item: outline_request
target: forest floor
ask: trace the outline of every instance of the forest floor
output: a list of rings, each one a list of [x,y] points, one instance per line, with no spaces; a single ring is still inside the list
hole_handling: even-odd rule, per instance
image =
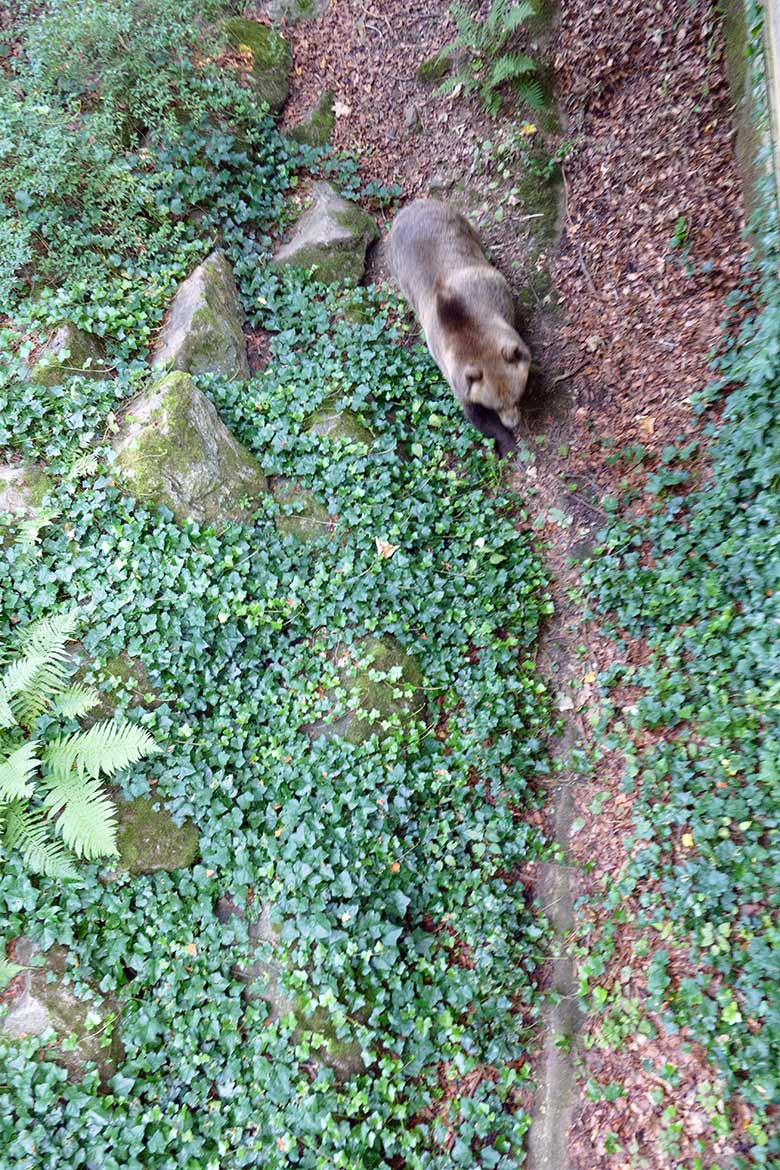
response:
[[[557,611],[542,652],[571,738],[585,749],[592,742],[591,717],[598,703],[597,673],[614,659],[614,645],[601,636],[576,597],[578,569],[603,519],[601,496],[625,497],[656,463],[667,444],[697,435],[703,423],[690,410],[689,395],[708,384],[712,354],[721,340],[725,295],[737,286],[745,258],[742,182],[734,155],[733,101],[727,78],[722,30],[707,0],[663,6],[644,0],[594,6],[584,0],[562,0],[554,25],[540,36],[541,49],[553,63],[561,129],[544,131],[547,147],[563,146],[562,187],[555,230],[543,237],[517,197],[518,128],[531,113],[505,110],[494,120],[486,116],[476,98],[452,97],[417,79],[416,70],[455,35],[447,4],[438,0],[421,7],[394,0],[372,7],[355,0],[333,0],[323,17],[285,30],[294,45],[294,73],[284,122],[293,123],[329,88],[337,99],[334,144],[358,155],[365,179],[403,186],[404,199],[432,194],[458,202],[477,220],[492,257],[521,295],[532,284],[525,329],[538,367],[528,398],[525,457],[510,474],[545,544]],[[578,1170],[730,1164],[747,1118],[733,1105],[729,1137],[710,1132],[703,1099],[716,1078],[701,1049],[681,1034],[669,1035],[651,1018],[649,1028],[606,1028],[604,1018],[588,1017],[573,1048],[579,1090],[568,1142],[569,1165]],[[632,799],[619,791],[621,759],[607,753],[593,775],[570,786],[578,828],[569,844],[575,895],[596,895],[580,912],[579,926],[599,930],[598,897],[624,866]],[[619,928],[615,957],[600,983],[640,1002],[646,994],[646,959],[636,956],[636,930],[629,921]],[[583,1090],[594,1083],[623,1085],[624,1094],[610,1101]],[[369,280],[388,278],[381,242],[370,263]],[[707,1149],[701,1164],[692,1161],[696,1141]],[[550,828],[561,804],[550,796]],[[675,1075],[664,1080],[657,1070],[674,1067]],[[639,660],[643,647],[634,644],[628,654]]]

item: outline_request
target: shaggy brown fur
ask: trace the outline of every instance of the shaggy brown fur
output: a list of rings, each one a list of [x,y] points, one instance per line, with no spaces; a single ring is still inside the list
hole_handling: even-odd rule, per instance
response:
[[[512,432],[520,422],[519,406],[528,376],[531,354],[516,329],[514,300],[505,278],[486,261],[478,236],[464,215],[435,200],[416,200],[403,209],[395,219],[389,237],[390,260],[402,292],[418,315],[429,349],[472,424],[489,437],[494,438],[502,455],[516,447]]]

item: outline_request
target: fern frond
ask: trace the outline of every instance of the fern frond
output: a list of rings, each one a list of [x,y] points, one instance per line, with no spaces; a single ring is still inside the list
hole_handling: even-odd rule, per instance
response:
[[[39,744],[35,741],[28,741],[13,752],[0,762],[0,800],[5,801],[31,797],[34,793],[34,788],[30,781],[40,765],[40,760],[37,755]]]
[[[523,2],[512,5],[505,14],[504,21],[504,27],[509,35],[530,19],[537,15],[537,11],[535,5],[529,2],[529,0],[523,0]]]
[[[101,780],[86,778],[73,773],[66,779],[59,780],[50,790],[43,802],[58,834],[62,836],[65,843],[76,855],[90,859],[117,854],[116,841],[116,813],[114,803],[102,787]]]
[[[122,721],[107,720],[94,724],[89,730],[76,732],[67,737],[62,737],[48,744],[44,753],[44,761],[50,771],[61,777],[67,776],[74,767],[79,774],[97,778],[102,774],[110,775],[130,765],[159,751],[157,744],[145,729]]]
[[[98,691],[91,687],[76,685],[72,685],[60,694],[54,701],[51,708],[52,712],[70,718],[77,718],[87,713],[100,703],[101,697]]]
[[[494,64],[487,83],[493,88],[498,86],[507,81],[536,72],[536,63],[529,57],[522,54],[506,54],[498,59]]]
[[[75,612],[69,611],[32,624],[21,633],[19,642],[22,653],[20,662],[35,662],[37,667],[32,677],[10,704],[20,723],[28,725],[45,710],[53,698],[65,690],[69,676],[71,657],[66,647],[67,641],[72,638],[77,626],[77,616]]]
[[[53,837],[50,825],[45,816],[31,812],[19,802],[14,802],[7,811],[5,834],[5,843],[10,847],[16,848],[21,852],[25,865],[32,871],[46,876],[62,878],[71,878],[77,875],[76,868],[70,861],[63,845]]]
[[[29,625],[19,635],[19,645],[26,655],[41,655],[47,658],[61,658],[67,655],[64,649],[65,643],[73,637],[78,625],[78,614],[74,611],[65,611],[50,618],[42,619]]]
[[[42,529],[58,517],[59,513],[55,508],[39,508],[35,515],[22,520],[17,526],[20,542],[27,545],[35,545]]]
[[[515,86],[519,99],[535,111],[543,109],[545,102],[544,95],[540,84],[538,80],[534,78],[530,78],[517,81]]]

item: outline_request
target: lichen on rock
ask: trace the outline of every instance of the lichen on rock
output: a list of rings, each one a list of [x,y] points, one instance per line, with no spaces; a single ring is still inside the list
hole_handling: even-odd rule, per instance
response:
[[[315,182],[312,191],[314,205],[305,212],[296,225],[289,241],[281,246],[274,255],[273,263],[276,268],[292,267],[315,268],[315,278],[324,283],[335,283],[345,281],[358,282],[363,275],[367,247],[379,234],[374,219],[356,204],[343,198],[329,183]]]
[[[407,726],[425,711],[425,697],[422,689],[423,675],[415,659],[390,635],[379,638],[370,636],[357,639],[351,646],[338,644],[325,652],[327,659],[337,670],[338,686],[326,693],[325,701],[332,709],[301,729],[312,739],[338,737],[354,744],[362,743],[374,734],[383,739],[399,726]]]
[[[129,802],[117,801],[117,846],[120,859],[113,865],[116,870],[126,870],[135,875],[163,870],[170,871],[190,867],[199,855],[198,831],[193,822],[186,820],[181,826],[177,826],[170,812],[157,801],[147,798],[140,798]]]
[[[140,503],[167,506],[178,520],[192,519],[200,523],[247,519],[251,514],[251,499],[268,490],[265,476],[256,459],[238,441],[221,420],[213,404],[195,385],[188,374],[174,371],[152,385],[128,410],[123,428],[114,443],[116,475]],[[243,502],[248,496],[250,503],[248,509]]]
[[[46,1056],[65,1067],[72,1082],[81,1080],[92,1062],[96,1065],[100,1079],[104,1083],[114,1075],[124,1055],[118,1026],[119,1008],[112,996],[97,995],[91,1000],[79,998],[63,977],[66,967],[67,951],[56,945],[44,954],[42,965],[27,966],[37,960],[39,950],[29,939],[17,939],[14,948],[14,961],[26,968],[19,978],[19,991],[10,1001],[9,1011],[0,1023],[0,1031],[8,1040],[20,1040],[29,1036],[44,1036],[51,1031],[53,1039],[45,1045]]]
[[[289,41],[273,28],[252,20],[241,18],[230,18],[223,26],[225,35],[229,44],[240,51],[248,51],[252,61],[252,83],[259,97],[275,112],[283,106],[289,91],[289,76],[292,63],[292,51]]]
[[[101,346],[95,337],[76,327],[72,322],[67,321],[59,325],[47,341],[28,373],[28,380],[37,385],[45,387],[60,385],[70,377],[76,375],[97,379],[105,377],[107,373]]]
[[[8,513],[18,519],[24,519],[33,517],[53,485],[48,475],[36,464],[0,465],[0,513]]]
[[[249,369],[245,340],[242,330],[244,315],[239,301],[232,269],[223,252],[217,250],[205,259],[180,286],[170,306],[152,353],[151,362],[152,366],[176,369],[195,375],[211,373],[234,379],[248,379]]]

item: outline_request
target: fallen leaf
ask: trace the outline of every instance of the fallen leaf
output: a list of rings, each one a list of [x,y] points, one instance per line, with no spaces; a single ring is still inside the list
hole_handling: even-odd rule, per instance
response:
[[[186,949],[189,955],[193,957],[197,955],[197,948],[195,943],[189,943]]]
[[[390,543],[379,538],[375,538],[375,542],[377,551],[382,558],[387,559],[391,558],[400,546],[391,544]]]
[[[352,107],[345,103],[338,100],[333,103],[333,112],[335,117],[341,117],[349,115],[352,111]]]
[[[683,846],[689,848],[694,846],[694,839],[691,833],[684,833],[681,838]]]

